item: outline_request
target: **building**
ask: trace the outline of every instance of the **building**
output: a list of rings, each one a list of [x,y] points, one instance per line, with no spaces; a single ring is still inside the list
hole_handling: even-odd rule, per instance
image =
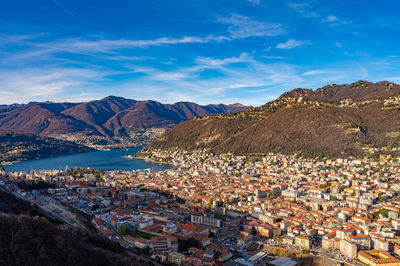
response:
[[[299,235],[295,237],[295,245],[301,248],[306,249],[310,249],[311,247],[311,242],[309,238],[309,237]]]
[[[156,253],[166,253],[172,251],[172,252],[178,250],[178,243],[176,237],[168,235],[158,236],[152,237],[151,239],[135,238],[132,237],[128,235],[123,238],[127,241],[127,242],[136,247],[143,249],[147,247],[153,252]]]
[[[323,235],[322,242],[322,248],[327,249],[338,249],[338,244],[340,245],[339,239],[337,238],[336,237],[336,233],[334,232],[332,232],[328,234],[324,236]]]
[[[371,239],[370,237],[362,234],[357,234],[359,235],[346,237],[346,238],[357,245],[358,250],[368,250],[372,248]]]
[[[359,260],[367,265],[374,266],[378,265],[393,266],[399,266],[400,264],[400,260],[390,255],[388,252],[380,250],[370,250],[366,251],[362,251],[358,252],[358,257],[357,257]]]
[[[296,198],[300,197],[300,192],[296,190],[292,189],[288,189],[283,191],[282,192],[282,196],[290,198],[298,199]]]
[[[196,224],[200,224],[213,227],[221,227],[222,225],[222,221],[219,219],[211,217],[198,215],[191,215],[191,222]]]
[[[111,230],[106,226],[103,223],[99,218],[96,217],[92,219],[92,223],[101,234],[106,237],[111,238],[112,234]]]
[[[356,215],[352,217],[352,221],[356,222],[357,223],[366,224],[370,224],[371,222],[371,220],[365,217],[360,216],[356,216]]]
[[[242,246],[244,247],[251,243],[253,240],[253,235],[251,233],[243,231],[242,230],[237,238],[237,244],[238,246]]]
[[[252,265],[257,265],[261,263],[263,259],[267,256],[267,254],[263,252],[260,252],[247,259],[247,263],[248,262]]]
[[[344,239],[343,238],[340,242],[340,251],[348,258],[353,259],[357,257],[357,245],[348,240]]]
[[[386,208],[388,211],[388,218],[394,219],[398,219],[399,217],[399,208],[392,206],[386,206]]]
[[[180,265],[182,265],[183,264],[185,260],[185,256],[183,254],[176,252],[172,252],[168,254],[168,261],[175,264]]]

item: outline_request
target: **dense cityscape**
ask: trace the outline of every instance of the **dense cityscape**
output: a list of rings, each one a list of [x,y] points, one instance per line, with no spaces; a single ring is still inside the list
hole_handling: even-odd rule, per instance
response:
[[[175,151],[171,152],[155,151],[152,158],[173,158],[174,169],[157,172],[153,171],[101,171],[85,169],[71,169],[62,171],[8,172],[3,171],[1,185],[3,189],[40,206],[69,226],[86,230],[93,225],[98,233],[143,256],[156,262],[191,265],[211,265],[222,263],[229,265],[284,265],[290,265],[318,263],[326,265],[374,263],[378,265],[397,265],[400,260],[391,254],[400,255],[399,220],[400,200],[398,193],[400,186],[400,173],[396,165],[398,159],[381,157],[379,161],[348,159],[322,160],[318,161],[277,154],[247,156],[219,155],[199,150],[192,153]]]

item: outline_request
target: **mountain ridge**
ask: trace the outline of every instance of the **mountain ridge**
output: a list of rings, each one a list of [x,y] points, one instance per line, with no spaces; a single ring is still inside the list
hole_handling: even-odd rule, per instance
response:
[[[400,85],[385,81],[374,83],[363,81],[359,81],[354,83],[341,85],[331,84],[316,90],[298,88],[284,93],[277,99],[264,105],[239,112],[227,114],[218,114],[200,118],[194,118],[181,123],[153,142],[144,150],[142,154],[156,150],[183,149],[189,150],[198,149],[206,149],[216,153],[225,153],[230,152],[240,155],[273,152],[288,154],[299,154],[310,157],[375,156],[380,153],[392,154],[400,151]]]
[[[123,142],[122,146],[145,143],[159,134],[185,120],[198,116],[205,116],[210,114],[230,112],[245,110],[250,107],[239,105],[200,105],[190,102],[179,102],[172,104],[163,104],[153,100],[141,101],[114,96],[109,96],[99,100],[77,103],[62,103],[46,102],[32,103],[24,105],[18,105],[0,106],[0,129],[7,130],[13,130],[72,141],[91,146],[100,143],[112,142],[117,144]]]

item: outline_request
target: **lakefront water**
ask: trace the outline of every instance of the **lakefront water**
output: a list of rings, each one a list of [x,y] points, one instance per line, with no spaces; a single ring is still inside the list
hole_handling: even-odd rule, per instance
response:
[[[42,159],[26,161],[10,165],[4,166],[6,171],[25,171],[25,172],[33,170],[50,170],[57,169],[64,170],[66,167],[71,168],[79,167],[80,168],[92,168],[106,171],[115,170],[141,170],[145,169],[162,170],[168,169],[172,166],[164,164],[158,164],[138,159],[134,159],[124,158],[123,156],[136,154],[141,148],[131,148],[129,149],[120,149],[105,151],[99,151],[54,157]]]

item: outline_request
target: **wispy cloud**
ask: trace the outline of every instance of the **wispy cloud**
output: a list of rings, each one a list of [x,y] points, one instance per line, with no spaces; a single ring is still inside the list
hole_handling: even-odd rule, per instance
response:
[[[261,0],[247,0],[247,1],[252,3],[255,4],[259,5],[261,2]]]
[[[311,43],[308,41],[300,41],[293,39],[289,39],[288,41],[283,43],[279,43],[276,47],[276,48],[281,49],[291,49],[305,45]]]
[[[325,18],[321,20],[324,22],[333,22],[338,21],[338,18],[337,17],[333,15],[330,15]]]
[[[51,42],[30,42],[29,45],[39,48],[45,49],[49,52],[55,52],[60,51],[72,53],[87,53],[91,54],[98,53],[110,53],[116,50],[135,48],[147,48],[157,46],[187,44],[204,44],[214,42],[223,42],[252,37],[278,36],[285,33],[285,31],[280,23],[269,23],[253,19],[236,13],[226,17],[219,17],[216,22],[228,25],[228,34],[224,35],[217,35],[211,34],[204,36],[163,37],[152,39],[140,39],[136,40],[128,39],[95,39],[71,38],[63,39]],[[30,38],[23,36],[8,36],[7,41],[11,41],[18,42]]]
[[[396,82],[400,82],[400,76],[390,76],[392,77],[387,77],[382,80],[386,80]]]
[[[317,18],[321,15],[312,10],[313,9],[313,5],[311,3],[307,2],[303,2],[301,3],[287,3],[288,6],[301,15],[301,17],[308,18]]]
[[[252,59],[247,53],[243,53],[238,57],[233,57],[220,59],[216,58],[204,57],[199,57],[195,59],[195,62],[202,68],[213,68],[222,66],[235,63],[246,62],[252,61]]]
[[[199,43],[220,42],[230,40],[230,38],[226,36],[219,36],[209,35],[205,37],[190,36],[186,36],[179,38],[167,37],[163,37],[155,39],[141,40],[132,40],[124,39],[114,40],[104,39],[96,40],[74,39],[68,39],[55,42],[50,44],[53,47],[60,50],[72,52],[90,51],[93,52],[108,52],[119,49],[134,48],[144,48],[154,46],[181,44]]]
[[[38,36],[26,35],[0,35],[0,45],[6,46],[14,43],[25,47],[19,52],[13,52],[7,55],[4,59],[10,62],[14,60],[36,60],[40,58],[50,57],[57,53],[70,53],[93,57],[101,57],[102,60],[123,61],[132,61],[143,60],[143,56],[128,56],[120,53],[128,49],[143,48],[189,44],[202,44],[224,42],[253,37],[277,36],[285,33],[285,31],[280,23],[269,23],[262,21],[255,20],[249,17],[243,16],[235,13],[229,16],[217,18],[216,22],[227,26],[227,34],[217,35],[211,34],[204,36],[163,37],[151,39],[122,39],[94,38],[68,38],[51,41],[51,38],[47,38],[36,40]],[[2,53],[6,53],[5,49]]]
[[[147,91],[158,91],[153,95],[156,100],[162,95],[163,101],[168,100],[165,95],[170,95],[170,91],[179,91],[183,89],[187,95],[192,95],[192,101],[203,103],[207,103],[211,102],[216,103],[225,101],[236,102],[241,102],[246,104],[257,105],[265,103],[270,94],[277,95],[275,89],[282,86],[289,88],[296,87],[304,83],[303,79],[297,74],[294,66],[282,63],[267,64],[256,60],[247,54],[244,53],[237,57],[223,58],[208,58],[202,57],[196,58],[192,66],[178,68],[170,71],[158,69],[147,72],[145,76],[136,81],[137,84],[147,84]],[[200,73],[205,70],[212,70],[214,69],[219,70],[219,75],[209,79],[205,79],[201,78]],[[242,63],[237,66],[236,63]]]
[[[6,34],[0,33],[0,45],[14,44],[18,44],[25,41],[34,39],[39,37],[43,35],[44,34]]]
[[[57,100],[65,98],[67,94],[69,96],[74,95],[74,91],[79,94],[82,93],[82,89],[92,83],[93,84],[102,80],[105,78],[106,74],[99,71],[79,68],[59,68],[55,67],[51,69],[32,69],[34,68],[19,70],[1,70],[0,73],[0,101],[1,103],[20,102],[26,102],[38,100],[40,101],[49,100]]]
[[[182,67],[168,71],[160,69],[153,68],[139,67],[133,67],[132,71],[136,73],[142,73],[146,75],[148,79],[152,80],[167,81],[176,81],[190,79],[198,78],[201,72],[205,70],[216,70],[214,69],[224,70],[226,66],[237,63],[248,63],[254,61],[247,53],[243,53],[237,57],[220,58],[200,57],[195,58],[194,61],[195,64],[187,67]]]
[[[248,17],[237,14],[233,14],[228,17],[222,17],[218,19],[219,22],[224,23],[230,25],[228,29],[230,33],[232,38],[236,39],[237,38],[245,38],[257,36],[275,36],[280,35],[285,33],[281,23],[269,23],[262,21],[258,21]]]
[[[329,70],[312,70],[308,71],[302,74],[305,76],[320,75],[331,74],[335,74],[336,72]]]

